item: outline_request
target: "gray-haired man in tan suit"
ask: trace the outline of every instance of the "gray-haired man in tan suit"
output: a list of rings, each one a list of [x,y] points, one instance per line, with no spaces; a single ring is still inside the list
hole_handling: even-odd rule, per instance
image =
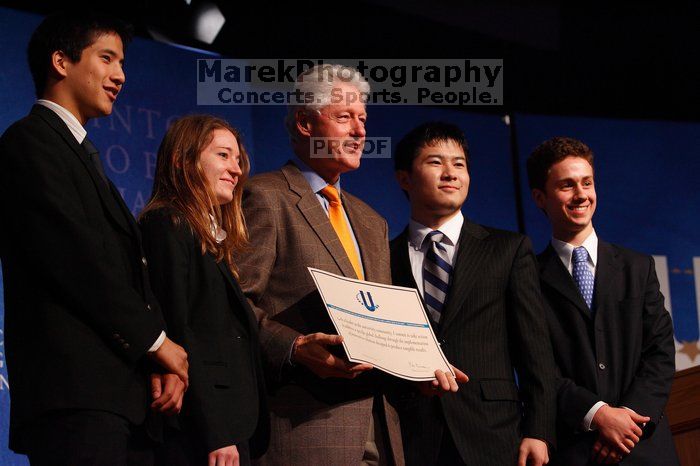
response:
[[[379,373],[367,364],[352,365],[337,351],[342,340],[335,332],[307,269],[310,265],[333,273],[384,283],[391,283],[387,222],[369,206],[340,188],[340,174],[359,168],[365,137],[366,110],[360,95],[369,91],[369,85],[357,71],[337,65],[322,65],[306,72],[297,80],[296,89],[314,94],[313,105],[289,107],[287,125],[295,158],[279,170],[253,177],[246,186],[243,203],[251,242],[250,252],[239,260],[243,287],[259,318],[263,359],[270,388],[271,446],[259,464],[316,465],[404,464],[398,420],[378,391]]]

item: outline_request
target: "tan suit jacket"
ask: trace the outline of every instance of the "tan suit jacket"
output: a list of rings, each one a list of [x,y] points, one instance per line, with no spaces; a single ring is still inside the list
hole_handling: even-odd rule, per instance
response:
[[[255,176],[246,184],[243,205],[250,236],[250,250],[239,259],[243,289],[259,320],[263,362],[270,389],[271,447],[259,463],[293,465],[322,464],[345,465],[359,464],[362,459],[373,410],[381,421],[383,432],[377,432],[376,443],[390,463],[404,464],[398,420],[393,410],[379,394],[381,375],[376,369],[351,380],[331,378],[323,380],[301,366],[292,367],[288,362],[291,346],[296,336],[317,332],[336,333],[308,271],[308,266],[355,278],[353,268],[321,204],[298,168],[291,163],[280,170]],[[354,196],[343,191],[342,201],[360,249],[366,280],[390,284],[391,279],[387,223],[375,211]]]

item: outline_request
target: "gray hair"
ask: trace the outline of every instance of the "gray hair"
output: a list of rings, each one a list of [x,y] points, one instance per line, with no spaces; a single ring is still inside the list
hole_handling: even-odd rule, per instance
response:
[[[285,125],[291,141],[297,141],[298,133],[296,127],[296,114],[298,110],[317,112],[322,108],[330,104],[335,81],[339,81],[355,87],[361,95],[367,96],[370,91],[370,86],[366,79],[354,68],[338,64],[322,64],[314,67],[300,74],[295,82],[294,89],[304,102],[299,104],[290,103],[285,120]],[[306,96],[313,96],[307,100]]]

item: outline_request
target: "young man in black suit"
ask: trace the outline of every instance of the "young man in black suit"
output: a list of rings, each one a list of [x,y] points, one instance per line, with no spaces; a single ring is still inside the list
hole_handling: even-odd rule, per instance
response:
[[[32,35],[27,54],[39,99],[28,116],[13,124],[0,138],[0,210],[3,220],[0,239],[5,301],[5,342],[11,392],[10,446],[15,452],[28,454],[31,465],[108,465],[147,464],[152,460],[143,427],[149,404],[158,411],[177,412],[187,381],[187,355],[165,335],[162,314],[150,290],[138,230],[117,190],[104,174],[97,151],[86,137],[85,125],[90,118],[107,116],[126,79],[122,67],[128,33],[122,24],[108,17],[63,14],[46,18]]]
[[[548,444],[553,442],[555,412],[554,367],[537,278],[535,257],[529,240],[523,235],[478,225],[464,218],[460,210],[467,197],[470,179],[468,146],[460,129],[447,123],[427,123],[412,130],[399,143],[395,152],[395,174],[411,205],[411,219],[405,231],[390,243],[393,284],[418,288],[446,357],[470,377],[469,382],[461,385],[458,392],[430,398],[420,395],[416,387],[406,384],[393,397],[400,417],[406,460],[409,465],[450,465],[471,464],[483,466],[542,465],[548,462]]]
[[[673,380],[675,351],[671,318],[664,305],[652,258],[598,239],[592,223],[597,201],[594,179],[593,154],[589,147],[576,139],[557,137],[541,143],[528,158],[527,165],[530,186],[535,203],[546,215],[551,224],[553,238],[546,250],[538,256],[541,284],[555,357],[560,374],[558,401],[558,446],[555,463],[564,466],[622,462],[626,465],[672,466],[678,462],[667,422],[663,414]]]

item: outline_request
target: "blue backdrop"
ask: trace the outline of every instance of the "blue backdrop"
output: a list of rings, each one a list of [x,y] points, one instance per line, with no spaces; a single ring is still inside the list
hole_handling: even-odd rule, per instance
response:
[[[582,138],[597,154],[599,203],[595,225],[601,237],[658,256],[657,266],[672,306],[677,338],[679,368],[697,363],[698,311],[695,288],[699,286],[692,259],[700,254],[696,232],[700,224],[695,214],[700,203],[691,177],[699,172],[697,154],[700,125],[659,122],[620,121],[517,115],[520,154],[524,158],[537,143],[556,134]],[[208,55],[137,38],[127,51],[125,70],[128,79],[110,117],[90,121],[86,128],[102,155],[107,175],[116,183],[131,210],[136,214],[149,199],[158,145],[170,121],[187,113],[211,113],[224,117],[242,131],[244,142],[252,158],[254,172],[276,169],[291,156],[283,121],[284,106],[228,107],[204,107],[196,105],[195,60]],[[448,120],[462,126],[469,141],[472,158],[472,183],[464,213],[477,222],[512,230],[517,230],[514,175],[511,167],[508,129],[498,116],[460,112],[443,108],[374,106],[368,109],[368,137],[389,137],[395,142],[415,125],[430,119]],[[28,112],[35,98],[25,56],[26,43],[41,17],[0,8],[0,102],[0,132]],[[395,182],[390,159],[366,159],[358,171],[343,176],[343,187],[361,197],[388,219],[391,236],[397,235],[406,223],[409,211],[407,202]],[[6,450],[11,380],[7,380],[2,332],[0,336],[0,465],[26,465],[26,459]],[[526,228],[539,251],[550,237],[543,217],[529,200],[529,192],[524,188]],[[0,304],[0,329],[3,324],[4,310]]]

